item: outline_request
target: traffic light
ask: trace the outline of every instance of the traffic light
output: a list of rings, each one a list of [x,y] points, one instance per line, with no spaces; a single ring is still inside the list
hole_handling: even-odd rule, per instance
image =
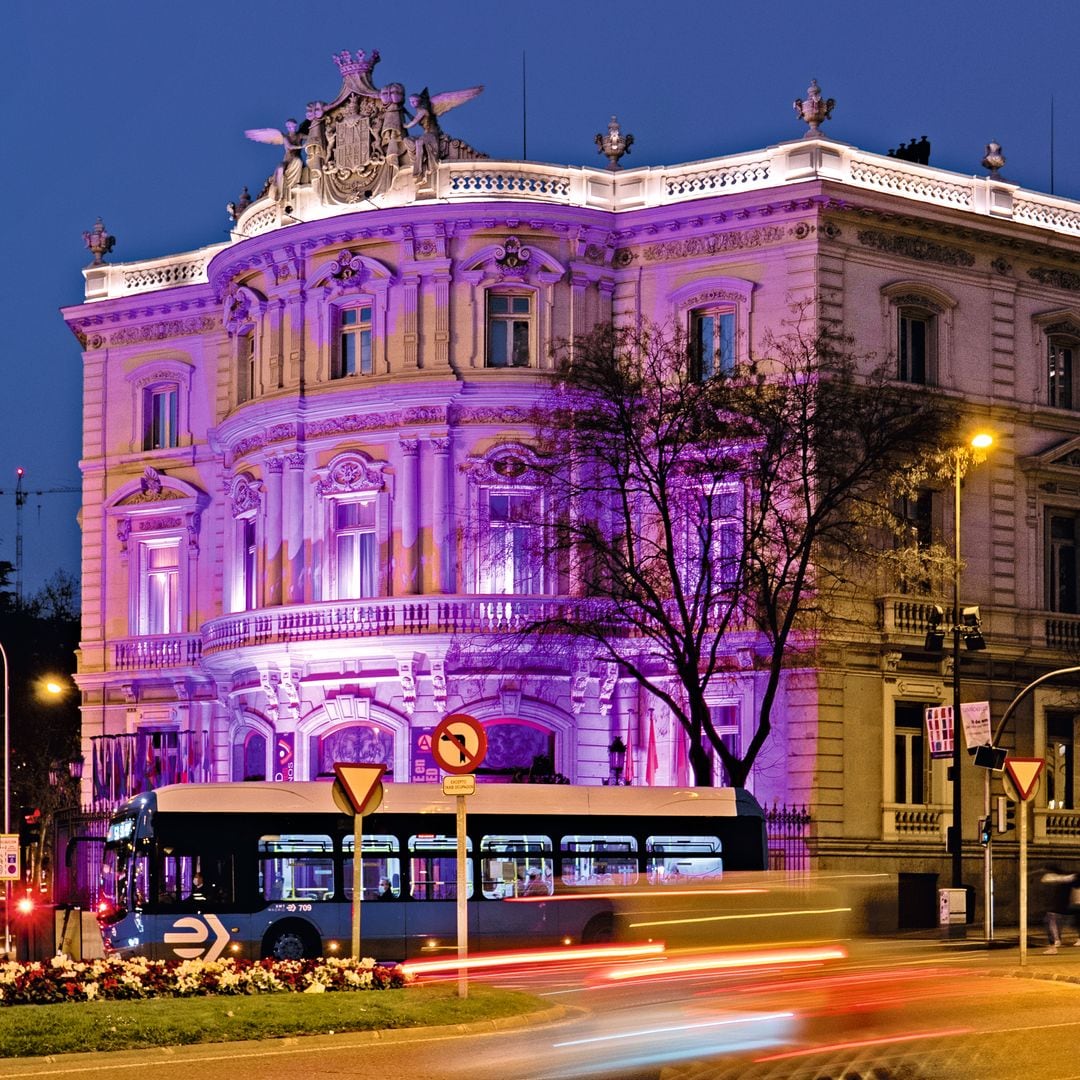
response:
[[[20,823],[19,828],[20,846],[25,849],[36,846],[40,842],[42,818],[40,808],[22,807],[20,813]]]
[[[979,835],[980,843],[985,846],[990,844],[993,835],[992,824],[992,818],[988,816],[979,820]]]
[[[1004,796],[997,796],[995,810],[996,830],[999,834],[1007,832],[1015,827],[1016,804]]]

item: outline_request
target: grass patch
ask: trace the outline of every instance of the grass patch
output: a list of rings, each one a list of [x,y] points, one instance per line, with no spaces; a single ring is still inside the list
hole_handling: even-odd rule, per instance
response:
[[[256,996],[116,1001],[13,1006],[0,1009],[0,1058],[116,1050],[175,1045],[465,1023],[524,1015],[547,1006],[532,995],[470,983],[468,999],[458,999],[456,981],[384,991],[310,994],[281,993]]]

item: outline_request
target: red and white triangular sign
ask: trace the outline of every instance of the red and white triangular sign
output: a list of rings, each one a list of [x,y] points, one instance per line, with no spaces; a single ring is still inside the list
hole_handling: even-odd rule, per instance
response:
[[[1022,801],[1027,801],[1033,794],[1042,771],[1045,765],[1044,759],[1028,758],[1010,758],[1006,758],[1005,767]]]
[[[335,763],[334,768],[337,779],[343,788],[356,814],[363,815],[369,802],[380,788],[381,779],[386,770],[386,764],[347,763]]]

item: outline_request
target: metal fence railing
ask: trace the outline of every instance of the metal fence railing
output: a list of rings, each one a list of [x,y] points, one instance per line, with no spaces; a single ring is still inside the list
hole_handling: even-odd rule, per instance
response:
[[[806,807],[778,805],[774,802],[772,809],[766,808],[765,815],[770,870],[784,870],[805,871],[810,869],[810,860],[808,840],[812,817]]]

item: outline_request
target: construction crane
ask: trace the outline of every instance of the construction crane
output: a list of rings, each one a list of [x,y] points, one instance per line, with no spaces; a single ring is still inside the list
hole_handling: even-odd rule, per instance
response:
[[[16,603],[21,606],[23,595],[23,508],[29,496],[59,493],[81,493],[81,487],[70,486],[33,490],[24,490],[23,483],[25,469],[19,466],[16,470],[17,481],[15,488],[16,520],[15,567]]]

